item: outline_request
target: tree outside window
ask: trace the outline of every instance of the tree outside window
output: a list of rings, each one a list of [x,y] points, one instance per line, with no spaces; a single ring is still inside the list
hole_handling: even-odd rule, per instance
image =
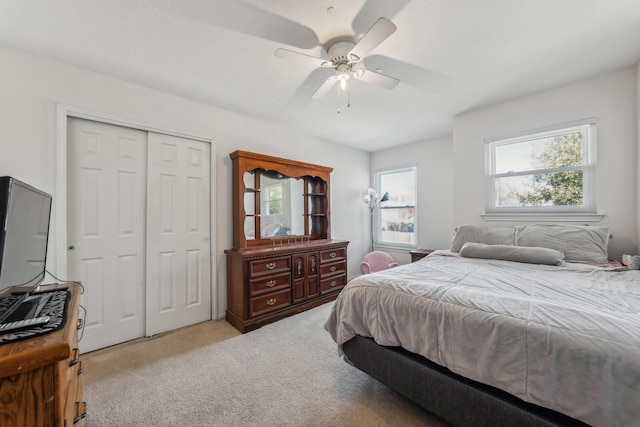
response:
[[[595,212],[595,201],[593,195],[593,182],[595,171],[595,121],[585,124],[530,134],[513,138],[492,141],[487,144],[489,195],[487,210],[497,212],[501,210],[520,211],[545,211],[549,212],[576,211]]]

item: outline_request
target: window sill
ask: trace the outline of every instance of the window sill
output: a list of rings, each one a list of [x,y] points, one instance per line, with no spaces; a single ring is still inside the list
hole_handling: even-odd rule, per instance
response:
[[[417,245],[413,244],[402,244],[394,245],[386,243],[382,244],[374,244],[374,250],[381,250],[400,251],[413,250],[417,248]]]
[[[486,221],[508,221],[531,222],[599,222],[604,218],[605,214],[585,213],[578,213],[574,212],[568,213],[542,213],[538,212],[524,213],[526,212],[516,213],[511,212],[509,213],[488,213],[480,216]]]

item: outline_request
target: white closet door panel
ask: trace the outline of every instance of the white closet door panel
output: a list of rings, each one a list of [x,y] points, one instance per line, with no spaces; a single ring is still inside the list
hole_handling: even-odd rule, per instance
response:
[[[102,269],[103,271],[103,259],[89,259],[85,258],[80,260],[81,267],[81,272],[80,276],[83,283],[91,283],[90,289],[83,294],[83,305],[86,307],[91,307],[91,310],[87,310],[85,318],[85,326],[88,327],[104,326],[105,322],[105,313],[102,295],[104,294],[104,288]]]
[[[81,280],[86,288],[81,301],[87,310],[84,335],[80,345],[83,352],[89,351],[144,336],[145,229],[144,225],[146,184],[146,132],[80,119],[68,118],[68,240],[70,249],[68,253],[69,274],[71,278]]]
[[[151,335],[195,323],[211,319],[210,186],[210,144],[151,132],[149,136],[148,156],[147,243],[147,334]]]

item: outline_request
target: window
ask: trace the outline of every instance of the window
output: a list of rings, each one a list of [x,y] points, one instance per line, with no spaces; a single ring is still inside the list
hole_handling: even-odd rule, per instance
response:
[[[540,131],[514,137],[487,141],[485,146],[487,173],[487,213],[595,213],[594,181],[595,173],[595,118],[577,123],[568,124],[548,130]]]
[[[281,183],[277,183],[265,187],[262,198],[264,203],[264,211],[265,215],[269,216],[276,215],[281,215],[283,212],[283,187]]]
[[[376,173],[376,180],[380,194],[389,193],[388,201],[381,203],[376,211],[373,219],[375,227],[374,237],[376,244],[395,246],[408,246],[415,247],[416,243],[416,181],[417,175],[415,166],[407,168],[382,171]]]

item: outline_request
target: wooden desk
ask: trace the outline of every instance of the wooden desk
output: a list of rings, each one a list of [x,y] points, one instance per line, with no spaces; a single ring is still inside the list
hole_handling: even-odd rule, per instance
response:
[[[68,427],[81,424],[86,415],[86,403],[82,401],[82,388],[80,378],[82,371],[82,362],[79,357],[78,330],[82,328],[82,320],[77,316],[80,296],[80,285],[70,283],[66,285],[71,293],[64,326],[57,330],[40,336],[0,345],[0,427]]]

